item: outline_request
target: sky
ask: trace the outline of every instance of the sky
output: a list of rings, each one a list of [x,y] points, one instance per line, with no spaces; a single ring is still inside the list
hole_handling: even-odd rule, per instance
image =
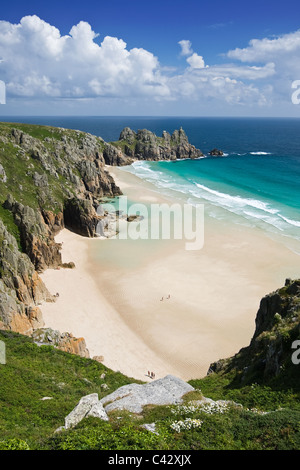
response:
[[[19,115],[102,115],[207,116],[275,116],[300,117],[300,2],[292,0],[279,1],[193,0],[154,0],[148,3],[135,0],[85,1],[70,0],[45,2],[16,0],[2,4],[0,14],[0,116]]]

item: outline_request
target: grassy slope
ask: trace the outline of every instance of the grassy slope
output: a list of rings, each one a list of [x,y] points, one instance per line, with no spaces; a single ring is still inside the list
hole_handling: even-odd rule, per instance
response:
[[[50,346],[37,346],[30,338],[11,332],[1,331],[0,338],[6,344],[6,365],[0,365],[0,441],[11,439],[19,439],[26,440],[31,449],[43,447],[44,440],[60,426],[64,425],[64,418],[74,407],[82,396],[92,393],[98,393],[100,398],[109,392],[105,392],[100,385],[107,384],[110,392],[123,385],[134,381],[119,373],[111,371],[96,361],[65,353]],[[52,397],[52,399],[43,401],[42,397]],[[105,372],[105,379],[100,378]]]
[[[7,363],[0,366],[0,449],[13,448],[48,449],[52,450],[73,449],[85,450],[90,449],[156,449],[169,450],[188,449],[300,449],[300,405],[299,396],[292,389],[274,393],[270,388],[257,385],[237,388],[231,387],[229,377],[216,374],[198,381],[190,381],[206,395],[215,399],[229,398],[243,404],[245,408],[230,408],[227,412],[208,414],[198,410],[191,412],[187,409],[181,412],[177,407],[159,406],[148,406],[140,416],[135,416],[125,412],[113,412],[108,423],[93,418],[85,419],[75,429],[54,435],[55,430],[64,424],[64,418],[74,407],[82,396],[97,392],[100,398],[125,384],[136,381],[108,369],[98,362],[62,352],[50,346],[37,347],[31,339],[12,332],[0,332],[0,339],[6,343]],[[203,420],[201,427],[183,430],[179,433],[170,427],[171,423],[188,418]],[[139,427],[143,423],[156,422],[159,436]],[[248,407],[271,411],[280,408],[284,410],[263,414],[246,411]],[[186,400],[199,398],[199,392],[194,392]],[[106,383],[109,387],[106,391],[100,386]],[[40,400],[44,397],[52,397],[52,400]],[[100,378],[104,372],[106,378]]]

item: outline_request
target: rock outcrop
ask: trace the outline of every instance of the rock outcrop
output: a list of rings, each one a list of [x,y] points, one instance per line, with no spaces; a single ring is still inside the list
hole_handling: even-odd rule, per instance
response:
[[[82,397],[76,406],[65,418],[65,425],[55,430],[58,432],[74,427],[84,418],[95,417],[107,421],[109,421],[108,412],[116,409],[121,410],[127,410],[133,413],[142,413],[144,405],[172,405],[181,403],[184,395],[194,390],[192,386],[180,379],[174,376],[169,375],[165,377],[143,385],[135,383],[123,386],[100,400],[97,393],[93,393]],[[153,426],[149,430],[153,430]]]
[[[4,169],[2,165],[0,163],[0,182],[5,183],[6,183],[7,179],[7,177]]]
[[[61,246],[54,241],[54,237],[59,230],[64,227],[63,217],[62,213],[56,214],[35,209],[17,202],[13,199],[12,195],[9,195],[3,206],[13,214],[15,222],[19,229],[22,248],[24,252],[28,255],[38,272],[43,272],[47,267],[55,268],[62,263],[60,251]]]
[[[44,325],[41,312],[38,306],[42,301],[52,301],[53,299],[36,271],[34,266],[26,253],[20,253],[16,239],[7,230],[2,221],[0,219],[0,324],[0,329],[9,329],[23,334],[30,335],[34,329]]]
[[[71,333],[67,332],[61,333],[57,330],[54,330],[50,328],[36,328],[31,335],[35,343],[39,345],[50,345],[56,347],[56,348],[66,352],[88,358],[90,357],[84,338],[78,338],[74,337]]]
[[[172,135],[165,131],[162,133],[162,137],[158,137],[149,130],[143,129],[136,132],[127,127],[122,130],[118,141],[113,143],[115,149],[115,155],[111,154],[109,158],[104,155],[107,164],[112,165],[117,165],[130,164],[134,160],[151,160],[155,161],[162,160],[172,160],[188,158],[194,159],[203,156],[202,152],[190,143],[183,129],[175,130]],[[123,160],[120,160],[120,151],[123,155]]]
[[[168,405],[181,403],[184,395],[194,390],[192,386],[177,377],[168,374],[167,376],[149,383],[140,385],[135,383],[123,386],[114,392],[108,395],[100,400],[107,412],[117,409],[122,410],[127,410],[134,413],[141,413],[145,405]]]
[[[224,152],[223,151],[216,148],[215,148],[213,149],[209,152],[210,157],[211,156],[223,156],[224,154]]]
[[[89,417],[95,417],[103,420],[108,422],[109,419],[102,405],[99,401],[97,392],[89,395],[82,397],[76,406],[65,418],[65,424],[55,431],[58,432],[72,428],[76,426],[83,419]]]

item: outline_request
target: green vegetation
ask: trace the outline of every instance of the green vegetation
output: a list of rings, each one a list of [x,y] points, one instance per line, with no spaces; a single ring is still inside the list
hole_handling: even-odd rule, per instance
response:
[[[124,449],[139,450],[257,450],[278,449],[287,450],[300,448],[300,401],[299,390],[289,389],[277,390],[266,384],[241,386],[234,386],[234,374],[212,374],[202,379],[189,381],[197,389],[186,396],[182,405],[162,406],[146,406],[142,414],[136,415],[123,411],[111,411],[109,423],[93,418],[84,419],[73,429],[55,434],[56,429],[64,424],[64,418],[76,405],[82,396],[97,392],[100,398],[123,385],[137,381],[106,368],[103,364],[60,351],[50,346],[38,346],[29,338],[16,333],[1,331],[0,339],[6,343],[7,363],[0,366],[0,450],[34,449],[41,450],[120,450]],[[198,405],[202,395],[217,400],[230,400],[235,403]],[[144,423],[155,423],[155,434],[142,427]],[[109,386],[105,391],[103,384]]]
[[[29,124],[19,123],[0,122],[0,133],[10,132],[11,128],[19,129],[19,130],[24,132],[30,135],[35,138],[37,138],[41,140],[47,138],[53,138],[59,140],[61,140],[62,135],[62,131],[58,128],[53,127],[49,126],[41,126]]]
[[[0,123],[0,135],[4,136],[0,143],[0,162],[4,167],[7,178],[6,182],[0,184],[0,205],[2,206],[8,194],[12,194],[15,200],[23,204],[34,208],[41,207],[47,210],[57,211],[58,206],[61,205],[64,199],[64,193],[63,189],[64,185],[69,185],[68,181],[60,175],[55,176],[48,171],[47,173],[38,159],[37,159],[34,151],[23,151],[19,146],[15,145],[6,138],[10,133],[12,128],[18,129],[28,133],[28,134],[41,140],[45,138],[60,140],[62,136],[60,131],[54,128],[50,128],[43,126],[38,126],[19,124]],[[35,173],[41,175],[45,174],[47,179],[47,186],[40,188],[33,184],[33,177]],[[16,235],[14,227],[9,223],[7,228],[12,234]],[[51,152],[52,148],[51,144],[43,141],[43,145]],[[55,162],[54,156],[51,161]]]
[[[0,218],[3,222],[6,227],[8,232],[12,234],[15,238],[18,244],[19,250],[22,251],[21,244],[20,236],[20,232],[18,227],[15,223],[13,215],[10,211],[6,209],[1,205],[0,206]]]
[[[5,342],[6,348],[6,365],[0,365],[0,448],[10,445],[14,445],[11,440],[20,440],[26,442],[30,449],[43,448],[46,440],[60,426],[64,424],[64,418],[76,405],[82,396],[91,393],[98,393],[100,398],[108,393],[100,386],[105,383],[108,387],[109,393],[123,385],[127,384],[133,381],[119,373],[111,371],[99,362],[66,353],[49,346],[36,346],[31,338],[11,332],[0,331],[0,340]],[[41,400],[45,397],[50,397],[51,399]],[[104,373],[105,379],[100,377]]]
[[[137,139],[136,139],[131,143],[127,142],[129,141],[123,140],[122,140],[110,142],[111,145],[118,148],[124,153],[126,153],[126,148],[130,149],[134,152],[136,147],[137,141]]]

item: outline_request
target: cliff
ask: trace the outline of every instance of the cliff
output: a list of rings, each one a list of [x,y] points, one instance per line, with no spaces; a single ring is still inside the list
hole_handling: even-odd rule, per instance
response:
[[[65,225],[80,234],[91,237],[96,236],[96,228],[100,218],[96,210],[102,198],[120,195],[121,191],[105,168],[103,153],[106,144],[101,138],[77,131],[40,126],[0,123],[0,315],[0,328],[7,329],[30,335],[35,329],[44,326],[39,304],[43,301],[54,301],[38,275],[48,267],[55,268],[62,266],[60,247],[55,241],[54,237]],[[74,347],[74,351],[78,350],[77,344],[74,338]]]
[[[300,340],[300,280],[293,280],[287,279],[284,286],[262,298],[256,317],[256,326],[254,334],[249,346],[241,349],[234,357],[217,361],[211,365],[208,373],[234,374],[234,383],[239,384],[249,384],[254,382],[267,384],[272,383],[280,383],[289,386],[293,385],[300,391],[300,383],[297,365],[292,361],[293,349],[293,343]]]

